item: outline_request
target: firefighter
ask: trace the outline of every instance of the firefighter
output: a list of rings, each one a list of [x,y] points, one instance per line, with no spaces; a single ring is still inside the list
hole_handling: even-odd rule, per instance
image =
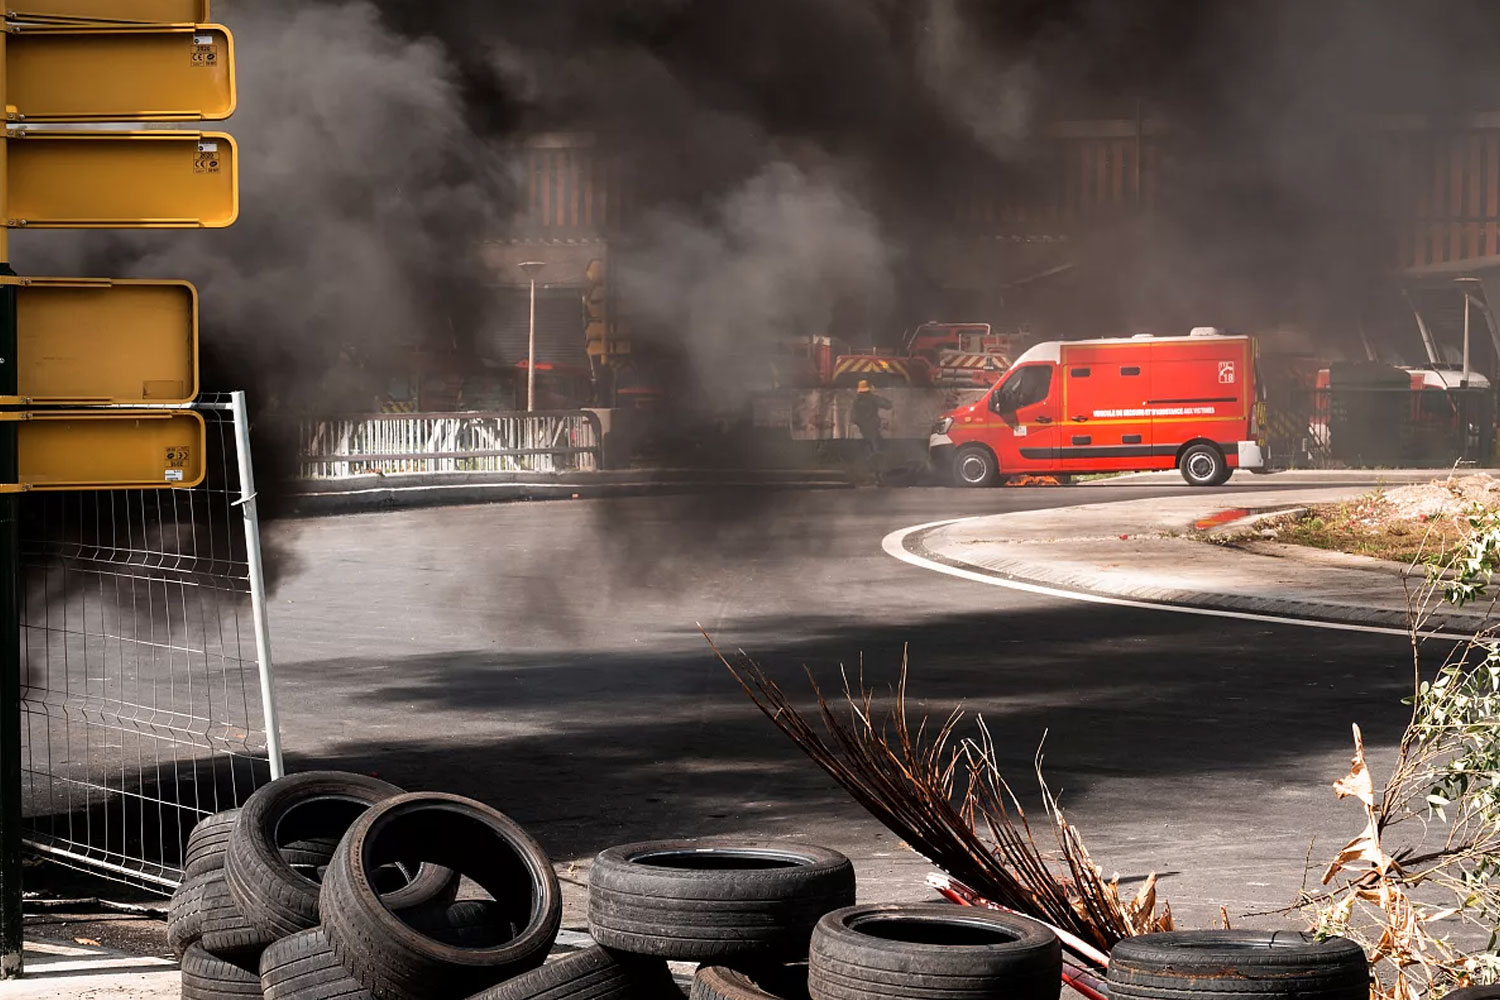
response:
[[[880,424],[880,411],[892,409],[890,401],[875,393],[869,380],[859,380],[851,415],[851,423],[859,429],[862,438],[866,443],[869,458],[876,483],[881,484],[880,454],[883,449],[883,441]]]

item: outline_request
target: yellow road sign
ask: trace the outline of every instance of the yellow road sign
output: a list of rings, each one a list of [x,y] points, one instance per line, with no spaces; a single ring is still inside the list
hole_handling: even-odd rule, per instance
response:
[[[127,23],[131,22],[193,24],[209,21],[209,0],[6,0],[5,7],[10,20],[17,21],[35,20]]]
[[[195,412],[178,410],[144,411],[94,411],[72,411],[0,413],[0,421],[16,421],[19,453],[19,483],[0,485],[0,492],[47,490],[186,488],[200,484],[205,476],[206,429],[202,417]]]
[[[235,142],[228,134],[160,130],[137,132],[49,131],[30,130],[14,133],[7,139],[9,226],[49,228],[222,228],[233,224],[238,214],[238,168]]]
[[[0,397],[0,402],[15,405],[153,404],[184,405],[196,398],[198,387],[198,304],[196,288],[186,281],[154,281],[0,277],[0,286],[16,287],[18,342],[18,398]]]
[[[223,120],[233,113],[236,103],[232,35],[218,24],[193,26],[31,27],[12,30],[7,39],[6,102],[13,107],[12,122]]]

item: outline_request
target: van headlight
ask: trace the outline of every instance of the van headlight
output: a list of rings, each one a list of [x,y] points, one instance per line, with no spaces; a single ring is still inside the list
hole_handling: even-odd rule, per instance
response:
[[[932,434],[945,434],[953,426],[953,418],[945,416],[936,421],[932,429]]]

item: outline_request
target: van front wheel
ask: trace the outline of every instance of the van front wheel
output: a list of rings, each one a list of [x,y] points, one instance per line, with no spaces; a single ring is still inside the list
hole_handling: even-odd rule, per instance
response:
[[[1184,480],[1191,486],[1219,486],[1226,482],[1231,474],[1223,455],[1216,447],[1210,444],[1198,444],[1188,449],[1182,456],[1179,467]]]
[[[998,470],[995,458],[986,448],[976,445],[962,447],[956,454],[954,464],[954,476],[958,486],[977,487],[994,485],[998,479]]]

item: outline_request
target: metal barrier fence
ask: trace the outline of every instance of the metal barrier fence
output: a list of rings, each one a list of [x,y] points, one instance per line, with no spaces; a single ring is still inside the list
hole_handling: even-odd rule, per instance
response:
[[[1384,386],[1371,385],[1307,388],[1274,394],[1267,399],[1262,436],[1276,466],[1297,468],[1420,467],[1443,468],[1460,461],[1488,464],[1495,459],[1495,401],[1491,389],[1413,390],[1408,383]]]
[[[497,472],[525,472],[542,473],[596,471],[602,467],[602,432],[597,416],[584,410],[556,412],[502,413],[380,414],[303,423],[301,439],[301,474],[303,479],[337,479],[369,474]]]
[[[196,407],[208,424],[208,480],[195,489],[28,494],[22,504],[22,797],[24,836],[29,847],[60,863],[166,893],[181,880],[181,848],[191,828],[206,815],[237,806],[258,786],[281,772],[259,551],[243,394],[209,398]]]

